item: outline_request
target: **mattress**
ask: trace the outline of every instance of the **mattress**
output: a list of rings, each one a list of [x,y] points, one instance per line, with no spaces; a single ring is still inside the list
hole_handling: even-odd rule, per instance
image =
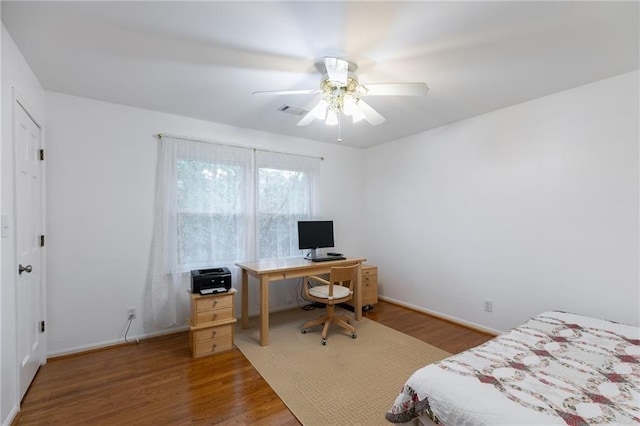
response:
[[[417,370],[406,382],[386,416],[392,423],[404,423],[421,416],[428,416],[434,423],[454,426],[473,425],[549,425],[640,424],[640,328],[595,318],[557,311],[541,313],[518,327],[479,346]]]

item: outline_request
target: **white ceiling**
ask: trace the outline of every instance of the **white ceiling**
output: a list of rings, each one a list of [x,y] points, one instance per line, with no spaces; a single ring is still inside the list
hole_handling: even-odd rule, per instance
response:
[[[277,110],[284,104],[310,109],[314,96],[251,96],[252,92],[262,90],[316,89],[321,77],[314,64],[324,56],[338,56],[357,63],[360,83],[426,82],[431,89],[424,97],[366,97],[367,102],[388,120],[375,128],[365,122],[354,124],[342,121],[342,144],[358,147],[371,146],[639,68],[639,2],[495,2],[473,1],[374,2],[354,1],[223,2],[149,1],[134,2],[54,1],[1,1],[2,21],[45,89],[73,95],[270,132],[335,143],[338,129],[316,122],[307,127],[296,127],[300,117]]]

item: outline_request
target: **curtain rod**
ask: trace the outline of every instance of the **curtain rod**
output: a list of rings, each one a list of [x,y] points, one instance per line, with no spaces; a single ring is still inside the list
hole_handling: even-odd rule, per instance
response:
[[[315,159],[324,160],[324,157],[320,157],[301,154],[295,154],[278,151],[264,149],[231,144],[223,143],[218,141],[177,135],[173,134],[162,133],[158,133],[156,136],[160,139],[164,137],[192,142],[205,143],[236,148],[265,152],[295,156]]]

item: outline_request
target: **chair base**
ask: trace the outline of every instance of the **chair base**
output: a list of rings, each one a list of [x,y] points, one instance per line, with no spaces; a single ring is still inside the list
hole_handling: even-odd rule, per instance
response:
[[[341,315],[326,315],[319,318],[312,320],[310,320],[304,323],[301,330],[303,334],[306,333],[307,329],[314,326],[323,324],[322,337],[322,345],[326,344],[326,340],[329,328],[332,323],[337,325],[350,332],[351,333],[351,337],[355,339],[357,337],[356,330],[349,322],[351,320],[347,316]]]

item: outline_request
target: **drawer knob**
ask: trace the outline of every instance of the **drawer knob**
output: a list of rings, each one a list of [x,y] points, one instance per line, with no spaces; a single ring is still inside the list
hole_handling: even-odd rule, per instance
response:
[[[214,306],[217,305],[218,301],[216,300],[214,300],[213,303]]]

